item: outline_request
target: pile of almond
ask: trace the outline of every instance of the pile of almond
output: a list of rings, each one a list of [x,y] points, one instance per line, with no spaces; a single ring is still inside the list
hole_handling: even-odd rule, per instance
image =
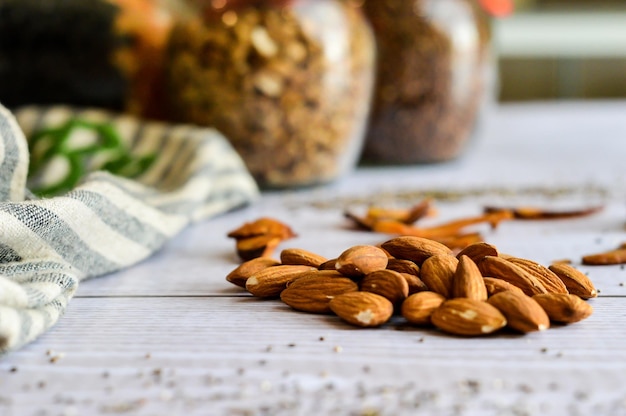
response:
[[[568,264],[558,263],[545,267],[533,261],[499,253],[495,246],[482,242],[471,244],[455,255],[451,249],[436,241],[416,236],[403,236],[390,239],[379,246],[364,245],[351,247],[332,260],[302,249],[284,249],[280,254],[280,261],[265,257],[260,257],[244,262],[227,276],[228,281],[244,288],[253,295],[262,298],[279,298],[295,310],[313,313],[334,313],[348,323],[362,327],[375,327],[386,323],[394,314],[401,314],[409,323],[417,325],[433,325],[443,331],[456,335],[473,336],[491,334],[505,327],[524,333],[548,329],[551,322],[567,324],[579,321],[591,315],[592,307],[584,300],[598,296],[593,284],[585,274]]]

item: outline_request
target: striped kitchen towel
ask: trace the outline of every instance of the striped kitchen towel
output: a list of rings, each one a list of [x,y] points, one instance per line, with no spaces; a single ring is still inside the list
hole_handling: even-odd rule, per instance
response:
[[[57,322],[82,280],[122,269],[147,258],[187,225],[253,201],[258,195],[257,187],[242,161],[225,138],[213,129],[148,122],[95,110],[79,110],[65,107],[27,108],[17,111],[14,116],[0,105],[0,355],[30,342]]]

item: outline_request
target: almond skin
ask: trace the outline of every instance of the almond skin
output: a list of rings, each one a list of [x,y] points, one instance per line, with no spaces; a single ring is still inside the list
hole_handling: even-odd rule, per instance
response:
[[[373,293],[360,291],[347,293],[334,297],[329,304],[331,310],[338,316],[345,321],[353,325],[363,327],[377,327],[387,322],[391,317],[393,313],[393,306],[391,302],[384,297]]]
[[[400,273],[390,270],[380,270],[367,274],[361,281],[361,290],[377,294],[387,298],[392,304],[397,305],[401,304],[408,295],[409,289],[407,281]]]
[[[318,271],[303,273],[300,278],[292,282],[281,292],[280,297],[283,302],[294,309],[301,311],[313,313],[327,313],[331,312],[329,305],[330,301],[336,296],[346,293],[358,291],[358,285],[350,279],[341,275],[335,271]]]
[[[438,293],[427,291],[423,292],[415,293],[404,300],[401,310],[402,316],[409,322],[415,325],[431,325],[431,315],[446,299]]]
[[[568,324],[577,322],[587,318],[593,313],[593,308],[579,297],[572,294],[566,294],[548,293],[533,296],[534,300],[541,305],[549,317],[551,321]]]
[[[398,259],[393,258],[388,259],[387,269],[402,273],[412,274],[419,277],[419,266],[413,262],[409,260]]]
[[[278,297],[283,290],[287,287],[287,284],[296,279],[303,273],[316,269],[309,266],[297,265],[279,265],[264,269],[249,277],[246,282],[246,290],[256,297],[269,298]]]
[[[490,334],[500,329],[506,325],[507,321],[504,315],[493,306],[485,302],[462,298],[455,298],[457,299],[447,300],[437,309],[431,314],[431,322],[438,328],[446,332],[457,335],[470,336],[477,336]]]
[[[461,255],[459,258],[458,264],[453,279],[452,293],[454,298],[467,298],[482,301],[487,300],[488,294],[482,275],[478,267],[471,258],[465,255]]]
[[[531,260],[520,258],[510,257],[512,258],[506,259],[519,266],[523,269],[536,277],[543,285],[549,293],[568,293],[568,289],[560,278],[552,271],[546,267],[538,263]]]
[[[280,256],[280,260],[282,264],[289,265],[303,265],[310,266],[318,268],[322,264],[328,260],[323,256],[317,254],[303,249],[295,248],[288,248],[281,251]]]
[[[358,277],[378,270],[382,270],[386,268],[388,261],[387,253],[383,250],[375,246],[367,245],[358,245],[345,250],[338,258],[335,265],[336,270],[348,277]]]
[[[455,274],[458,263],[458,259],[450,254],[441,254],[432,256],[423,263],[420,270],[420,278],[425,283],[429,290],[438,293],[447,298],[451,298],[452,296],[454,274]]]
[[[523,292],[529,296],[542,293],[547,293],[546,289],[537,278],[517,265],[501,257],[487,256],[479,263],[479,268],[483,276],[495,277],[506,281],[520,288]]]
[[[244,262],[232,271],[225,277],[227,281],[235,285],[245,288],[245,284],[248,278],[262,270],[269,267],[280,265],[280,262],[274,259],[267,257],[260,257]]]
[[[550,325],[550,319],[544,310],[537,301],[521,292],[509,291],[504,291],[494,295],[488,299],[488,303],[495,307],[506,317],[508,326],[520,332],[525,333],[536,331],[542,331],[548,329]]]
[[[452,251],[446,246],[436,241],[425,238],[410,236],[396,237],[385,242],[380,246],[392,256],[399,259],[411,260],[419,266],[428,258],[435,255],[452,255]]]
[[[570,265],[562,263],[556,263],[549,266],[549,269],[557,275],[563,282],[570,293],[578,296],[584,299],[592,298],[597,296],[597,291],[590,279],[583,273],[574,267]]]
[[[474,263],[479,264],[482,259],[487,256],[498,256],[499,254],[497,248],[494,246],[485,242],[477,242],[479,243],[474,243],[464,248],[457,254],[457,258],[459,258],[464,255],[465,255],[472,259]]]
[[[492,296],[499,292],[506,291],[513,291],[518,292],[522,294],[524,293],[520,288],[512,284],[501,279],[489,277],[484,277],[483,280],[485,284],[487,290],[488,296]]]

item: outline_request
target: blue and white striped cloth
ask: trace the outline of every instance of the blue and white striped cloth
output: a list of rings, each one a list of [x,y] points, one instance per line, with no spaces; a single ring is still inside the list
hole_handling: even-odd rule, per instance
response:
[[[119,116],[96,110],[77,110],[65,107],[27,108],[15,112],[15,117],[0,105],[0,355],[29,343],[58,321],[81,280],[120,270],[147,258],[187,225],[253,201],[258,195],[257,187],[242,161],[224,137],[214,130],[186,125],[171,125],[154,122],[142,122],[127,116]],[[62,195],[45,199],[34,197],[27,188],[29,160],[27,137],[35,131],[48,126],[54,127],[76,116],[86,120],[110,122],[120,133],[131,154],[155,154],[158,158],[140,176],[131,180],[102,171],[90,172],[76,188]]]

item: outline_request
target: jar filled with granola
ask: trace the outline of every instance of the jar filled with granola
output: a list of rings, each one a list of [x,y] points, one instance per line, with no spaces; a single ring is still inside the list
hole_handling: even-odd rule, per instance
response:
[[[278,188],[314,185],[332,181],[353,168],[361,152],[370,105],[375,61],[375,48],[373,36],[357,2],[339,0],[198,0],[199,17],[180,22],[174,27],[167,52],[166,85],[171,114],[176,120],[215,127],[231,141],[260,185],[266,188]]]
[[[378,48],[377,82],[372,113],[363,156],[364,161],[403,164],[437,162],[453,159],[461,153],[472,134],[486,99],[493,98],[495,66],[490,53],[489,19],[475,0],[365,0],[364,10],[374,29]]]

